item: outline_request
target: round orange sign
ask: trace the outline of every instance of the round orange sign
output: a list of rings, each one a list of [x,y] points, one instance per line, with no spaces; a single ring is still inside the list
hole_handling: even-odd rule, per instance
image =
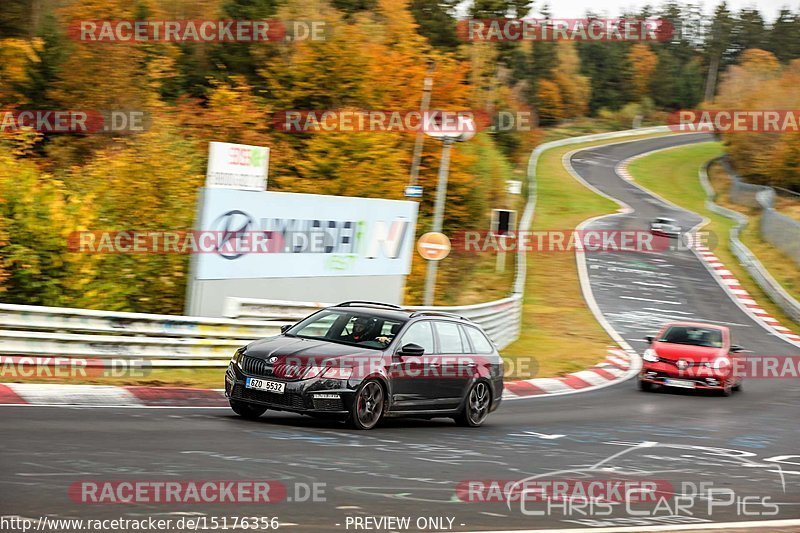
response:
[[[424,259],[434,261],[439,261],[447,257],[451,250],[451,244],[449,238],[442,233],[436,232],[429,232],[420,237],[417,244],[417,251]]]

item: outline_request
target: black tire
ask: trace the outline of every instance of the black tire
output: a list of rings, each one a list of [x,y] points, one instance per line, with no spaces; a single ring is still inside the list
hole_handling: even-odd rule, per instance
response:
[[[350,412],[348,422],[353,428],[361,430],[368,430],[373,428],[379,423],[383,416],[386,402],[384,389],[380,382],[376,380],[366,380],[361,384],[356,393]]]
[[[742,380],[740,380],[736,385],[732,387],[732,391],[737,392],[741,392],[742,390]]]
[[[243,402],[235,400],[229,400],[230,406],[235,413],[243,418],[253,420],[258,418],[269,409],[265,406]]]
[[[483,381],[477,381],[471,386],[467,395],[463,409],[454,419],[458,425],[466,427],[477,427],[481,426],[489,414],[492,398],[491,390],[487,382]]]
[[[719,391],[719,395],[723,397],[727,397],[731,396],[733,388],[732,386],[725,386]]]
[[[646,392],[649,392],[653,390],[653,384],[650,382],[642,380],[638,380],[638,386],[639,390]]]

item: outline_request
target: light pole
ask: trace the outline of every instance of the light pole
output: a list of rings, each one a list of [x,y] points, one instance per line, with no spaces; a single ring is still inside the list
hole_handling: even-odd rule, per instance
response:
[[[442,231],[444,211],[445,207],[450,155],[454,139],[444,136],[443,141],[442,155],[438,175],[438,181],[434,212],[432,231],[438,233]],[[429,306],[433,305],[435,286],[439,261],[433,260],[428,260],[424,297],[424,305]]]
[[[418,177],[419,165],[421,157],[423,142],[423,131],[419,131],[416,136],[411,166],[409,186],[418,186]],[[429,108],[430,98],[433,82],[432,74],[435,69],[435,62],[431,62],[428,67],[428,71],[423,83],[423,94],[420,108],[420,112],[423,117],[427,114]]]
[[[461,142],[471,139],[475,134],[476,124],[471,120],[461,122],[467,126],[462,132],[426,131],[428,135],[441,140],[443,144],[441,160],[438,175],[438,182],[434,210],[432,232],[441,233],[445,208],[450,158],[452,146],[455,142]],[[423,304],[428,307],[433,305],[438,265],[438,260],[428,260]]]

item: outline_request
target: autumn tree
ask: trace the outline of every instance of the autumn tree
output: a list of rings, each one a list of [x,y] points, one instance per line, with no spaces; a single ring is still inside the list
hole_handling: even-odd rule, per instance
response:
[[[658,57],[646,44],[639,43],[632,46],[628,56],[628,61],[631,66],[632,82],[632,86],[635,94],[640,100],[648,95],[651,81],[657,65]]]

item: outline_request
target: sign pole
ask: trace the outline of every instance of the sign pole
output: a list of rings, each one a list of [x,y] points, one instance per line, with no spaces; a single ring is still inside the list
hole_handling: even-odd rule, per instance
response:
[[[454,140],[444,137],[442,155],[438,177],[437,193],[434,210],[433,227],[432,232],[441,233],[443,224],[443,220],[446,198],[447,184],[449,169],[450,154]],[[424,297],[424,305],[429,306],[433,305],[435,288],[438,266],[438,261],[432,261],[428,260]]]

